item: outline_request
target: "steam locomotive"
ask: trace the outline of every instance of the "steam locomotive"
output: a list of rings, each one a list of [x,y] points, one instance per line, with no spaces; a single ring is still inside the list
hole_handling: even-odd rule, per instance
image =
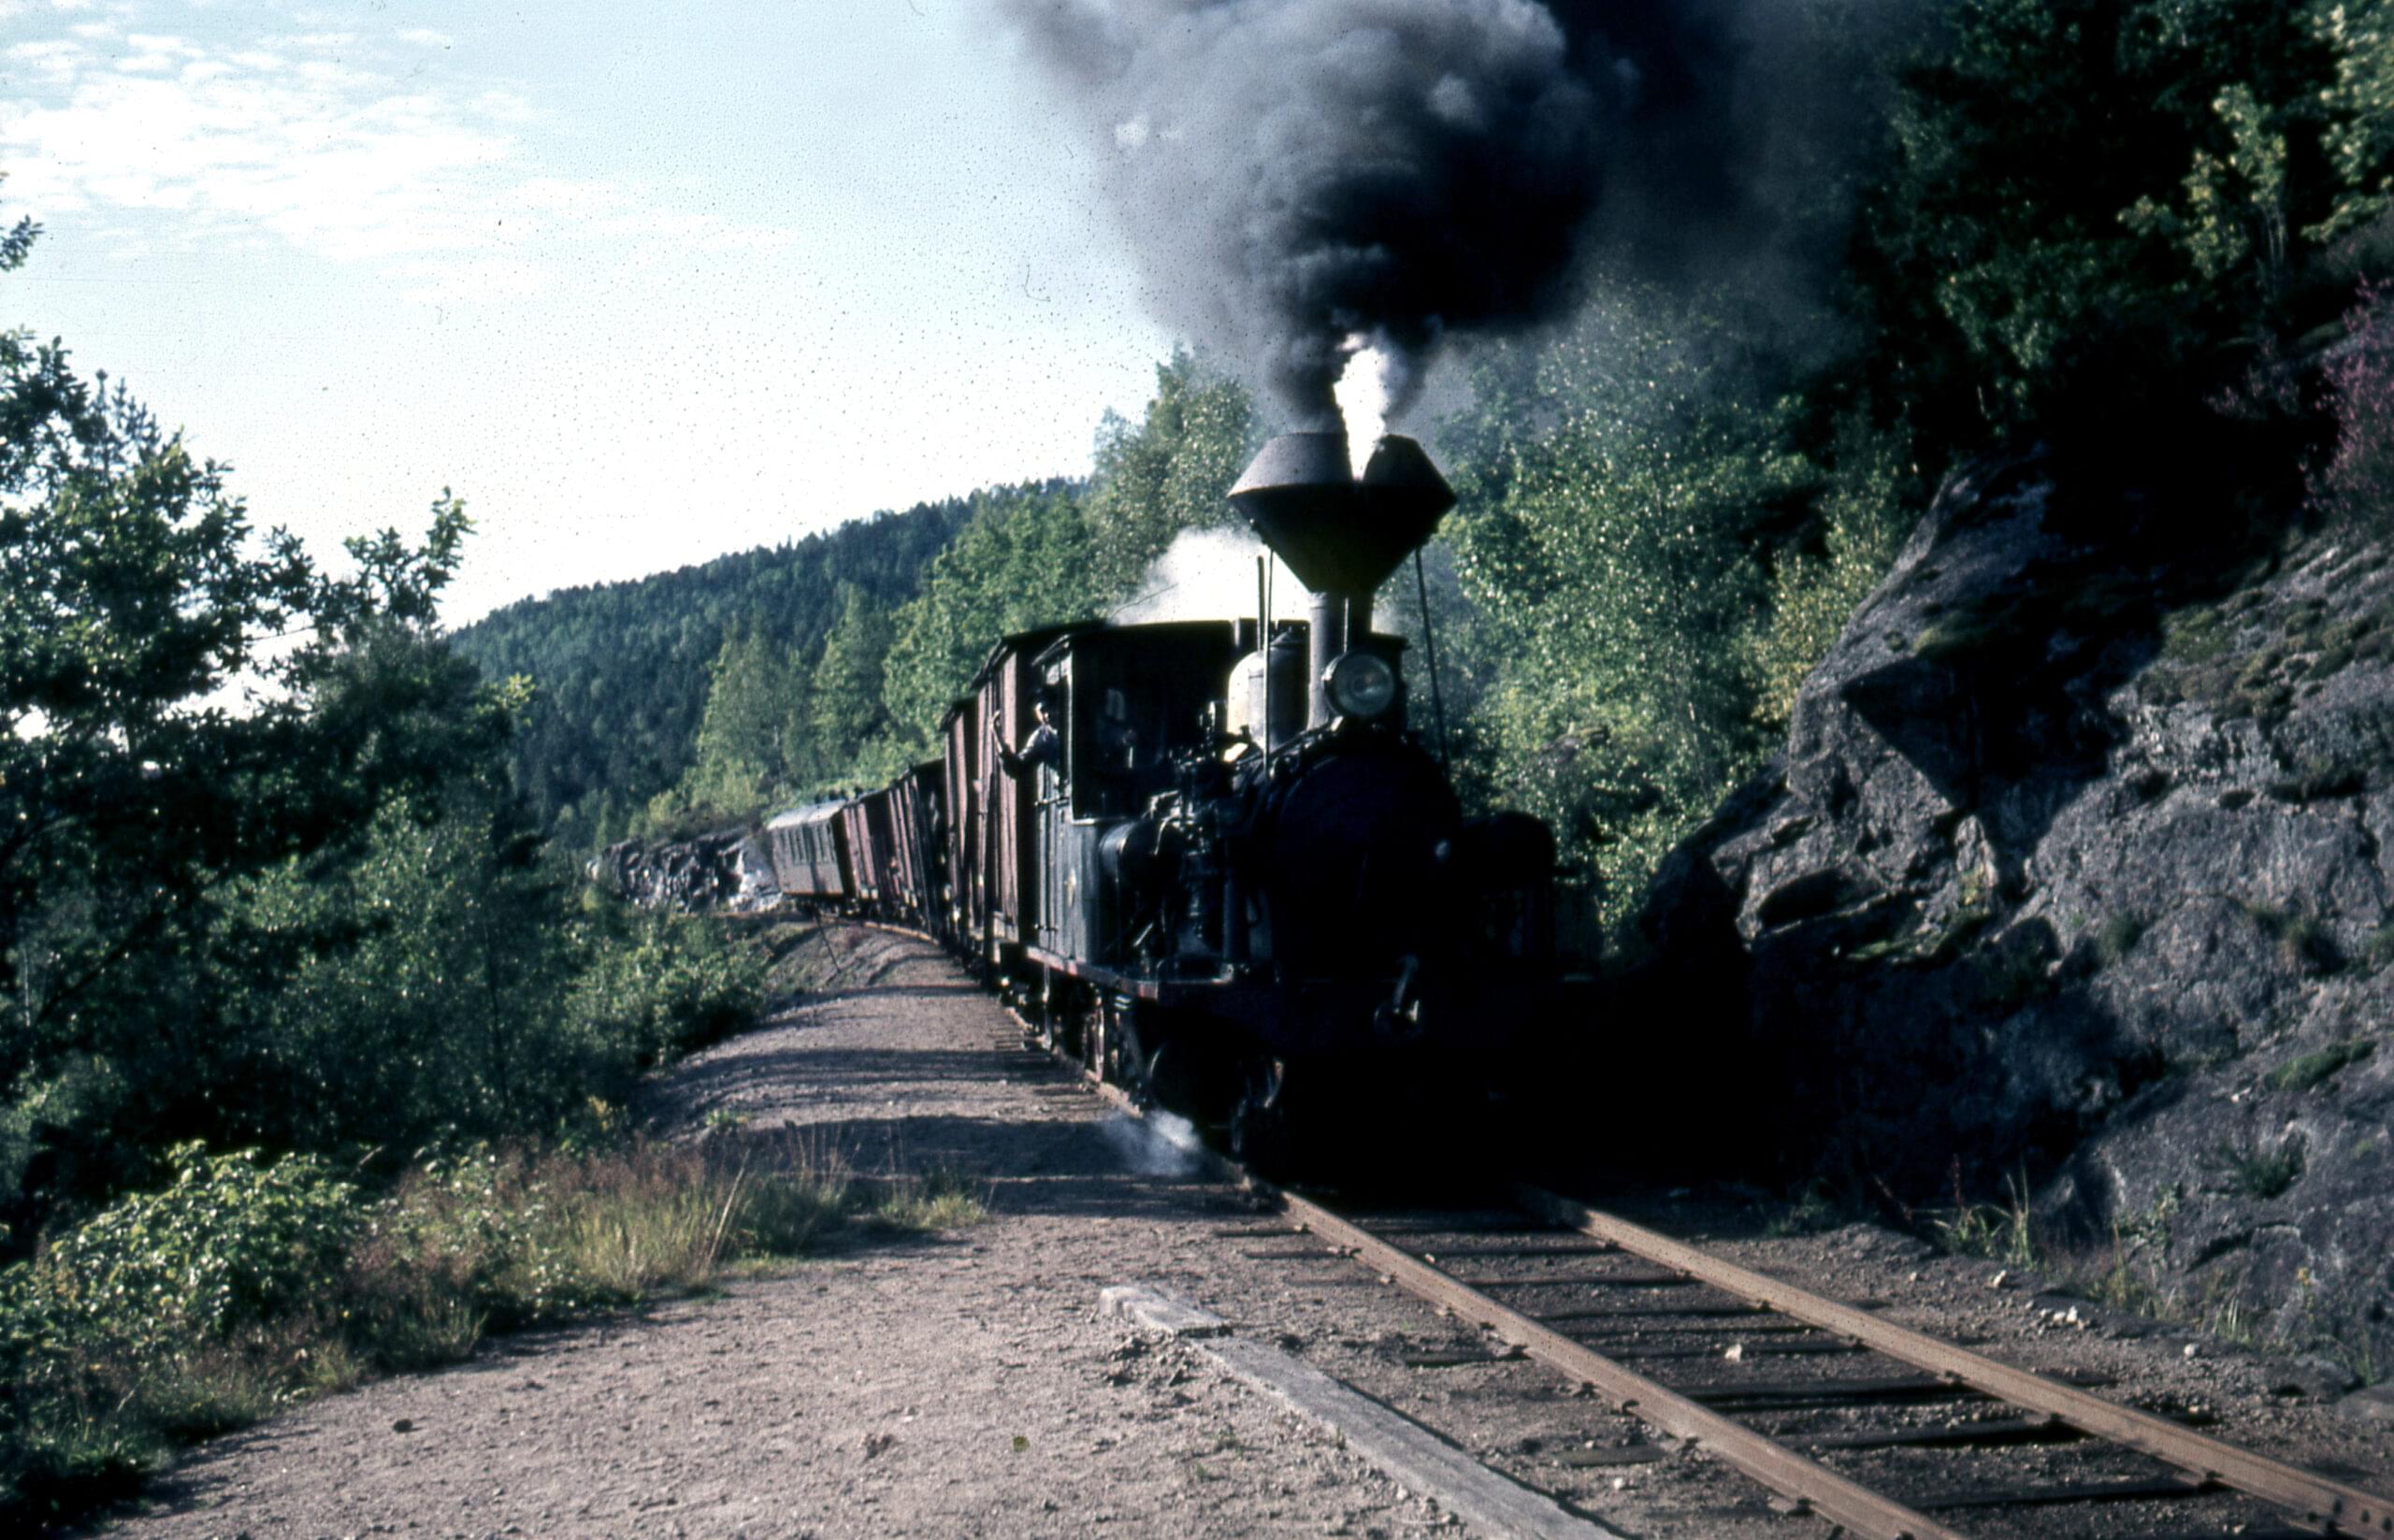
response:
[[[1371,595],[1430,535],[1454,497],[1418,443],[1384,437],[1357,478],[1342,434],[1304,432],[1272,439],[1232,490],[1231,501],[1313,595],[1307,617],[1058,626],[1003,637],[942,723],[944,752],[879,791],[782,813],[767,825],[767,848],[785,896],[928,930],[1005,993],[1046,1042],[1112,1082],[1226,1133],[1234,1154],[1264,1170],[1304,1165],[1363,1107],[1381,1119],[1411,1103],[1454,1108],[1460,1087],[1482,1086],[1508,1034],[1538,1015],[1554,982],[1554,842],[1545,825],[1518,813],[1466,819],[1440,763],[1407,727],[1401,638],[1371,630]]]

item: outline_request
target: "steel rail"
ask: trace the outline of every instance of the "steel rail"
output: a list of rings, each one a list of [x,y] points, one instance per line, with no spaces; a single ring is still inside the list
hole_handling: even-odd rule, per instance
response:
[[[1282,1192],[1281,1202],[1291,1219],[1425,1300],[1487,1327],[1532,1359],[1597,1390],[1623,1410],[1666,1432],[1703,1446],[1732,1467],[1867,1540],[1965,1540],[1963,1534],[1925,1515],[1880,1496],[1778,1443],[1507,1308],[1369,1231],[1292,1194]]]
[[[2394,1534],[2394,1502],[2222,1442],[2157,1417],[2123,1406],[2033,1373],[2015,1368],[1714,1257],[1683,1243],[1534,1187],[1515,1187],[1515,1200],[1538,1217],[1573,1229],[1728,1292],[2030,1411],[2048,1415],[2094,1436],[2138,1451],[2189,1474],[2240,1490],[2293,1511],[2311,1522],[2355,1536]]]

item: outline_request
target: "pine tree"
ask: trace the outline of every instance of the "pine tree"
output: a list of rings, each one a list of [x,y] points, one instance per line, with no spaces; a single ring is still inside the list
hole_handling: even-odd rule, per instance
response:
[[[855,586],[844,586],[841,618],[830,632],[812,676],[814,750],[827,765],[845,768],[854,762],[860,749],[882,730],[888,719],[883,702],[884,664],[893,634],[888,613]]]

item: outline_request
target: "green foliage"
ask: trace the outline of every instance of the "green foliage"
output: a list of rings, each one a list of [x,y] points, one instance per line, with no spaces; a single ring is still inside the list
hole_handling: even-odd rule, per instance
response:
[[[380,811],[403,804],[429,811],[493,765],[521,701],[503,687],[487,687],[431,636],[438,597],[458,562],[469,525],[458,499],[442,495],[420,547],[391,532],[348,542],[353,573],[328,577],[281,531],[255,535],[221,467],[199,460],[123,392],[82,381],[59,346],[33,349],[12,338],[0,357],[0,1242],[22,1254],[49,1213],[149,1180],[161,1151],[182,1140],[278,1144],[292,1130],[277,1125],[305,1099],[277,1044],[276,994],[293,975],[376,925],[370,903],[303,931],[258,923],[252,904],[280,875],[314,881],[358,858]]]
[[[2306,11],[2306,19],[2336,64],[2335,82],[2321,94],[2327,120],[2322,140],[2345,194],[2314,233],[2322,238],[2337,236],[2394,210],[2394,5],[2385,0],[2315,0]]]
[[[2036,1224],[2026,1173],[2006,1178],[2007,1201],[2001,1204],[1968,1202],[1961,1198],[1956,1181],[1956,1206],[1948,1213],[1931,1217],[1928,1222],[1945,1249],[1957,1254],[1983,1258],[2024,1267],[2037,1264],[2040,1256]]]
[[[1237,517],[1225,501],[1229,490],[1261,442],[1261,428],[1250,396],[1238,383],[1208,369],[1186,351],[1178,351],[1158,369],[1157,389],[1141,424],[1135,427],[1109,411],[1099,430],[1093,487],[1084,505],[1089,540],[1091,591],[1108,600],[1132,597],[1138,580],[1181,530],[1232,523]]]
[[[262,1159],[180,1147],[171,1186],[127,1198],[68,1232],[38,1259],[0,1272],[0,1523],[19,1527],[70,1518],[97,1503],[130,1494],[176,1443],[255,1420],[301,1395],[351,1383],[366,1370],[414,1368],[464,1357],[486,1331],[551,1321],[703,1287],[743,1259],[800,1255],[851,1210],[847,1175],[800,1144],[752,1142],[737,1149],[676,1147],[613,1141],[583,1152],[472,1144],[424,1155],[385,1195],[373,1198],[310,1157]]]
[[[293,1312],[310,1312],[337,1292],[346,1253],[363,1220],[355,1188],[308,1157],[261,1162],[249,1153],[210,1157],[195,1144],[175,1149],[172,1186],[127,1199],[67,1234],[38,1259],[0,1271],[0,1521],[43,1520],[128,1491],[172,1437],[201,1435],[266,1413],[276,1397],[238,1365]]]
[[[564,1029],[584,1043],[605,1045],[611,1071],[607,1085],[620,1087],[626,1069],[657,1065],[743,1029],[756,1020],[764,1004],[765,960],[757,950],[729,940],[718,927],[696,917],[633,910],[594,894],[584,923],[582,965],[564,1003]]]
[[[653,801],[646,823],[651,833],[755,821],[780,788],[814,780],[812,670],[801,667],[786,647],[751,629],[739,628],[728,634],[709,668],[710,686],[697,737],[694,761],[672,791]]]
[[[883,664],[893,636],[888,613],[854,588],[844,591],[842,616],[828,637],[811,680],[811,719],[814,751],[826,764],[844,766],[854,761],[864,745],[886,727],[888,719],[883,702]]]
[[[1877,323],[1868,368],[1898,387],[1940,450],[2037,423],[2073,399],[2119,407],[2144,396],[2186,396],[2233,379],[2255,338],[2307,324],[2327,274],[2324,243],[2380,209],[2394,156],[2383,112],[2388,83],[2384,6],[2320,0],[2294,17],[2273,0],[1959,0],[1946,31],[1903,71],[1885,166],[1870,193],[1855,273],[1864,308]]]
[[[1026,488],[1002,495],[975,494],[973,518],[928,568],[920,594],[898,612],[885,671],[885,703],[901,740],[927,750],[941,713],[963,692],[997,638],[1012,632],[1094,618],[1104,597],[1092,579],[1092,536],[1078,500],[1067,493]]]
[[[1624,290],[1539,350],[1501,355],[1476,379],[1477,408],[1449,439],[1460,503],[1446,534],[1472,619],[1451,636],[1472,705],[1467,768],[1492,799],[1522,806],[1554,824],[1569,859],[1598,862],[1607,880],[1606,919],[1624,919],[1663,855],[1759,762],[1801,679],[1890,558],[1906,520],[1897,443],[1855,425],[1813,454],[1802,451],[1803,413],[1744,367],[1718,317]]]
[[[2273,1151],[2256,1146],[2247,1150],[2224,1144],[2214,1153],[2215,1163],[2224,1171],[2232,1188],[2244,1196],[2265,1201],[2282,1196],[2299,1180],[2305,1168],[2305,1146],[2299,1137],[2289,1137]]]
[[[52,1230],[154,1181],[166,1150],[190,1144],[333,1154],[409,1149],[433,1137],[555,1130],[575,1122],[592,1095],[616,1096],[643,1067],[752,1015],[762,994],[758,968],[713,938],[589,912],[550,868],[515,808],[502,756],[528,705],[523,683],[486,684],[435,634],[438,603],[469,528],[461,502],[444,493],[420,546],[389,532],[348,542],[352,574],[326,576],[281,532],[256,537],[219,467],[198,460],[123,393],[84,384],[60,350],[10,340],[0,351],[0,1245],[22,1257]],[[22,260],[22,226],[0,252],[0,268]]]
[[[710,666],[710,689],[696,741],[692,779],[734,787],[743,776],[755,784],[791,777],[791,756],[805,745],[793,716],[811,716],[811,699],[789,649],[753,631],[734,630]]]
[[[1835,448],[1827,478],[1815,505],[1820,550],[1816,554],[1799,545],[1783,553],[1771,571],[1767,616],[1752,641],[1756,723],[1770,734],[1784,730],[1802,683],[1840,635],[1854,611],[1888,570],[1909,529],[1917,494],[1903,460],[1908,447],[1900,435],[1873,435],[1856,424],[1849,424]]]
[[[555,885],[487,803],[429,811],[399,802],[377,816],[360,859],[328,871],[292,866],[252,885],[227,913],[229,945],[296,954],[284,986],[234,1008],[244,1026],[245,1070],[288,1089],[256,1106],[257,1136],[302,1148],[354,1138],[406,1148],[450,1126],[477,1130],[549,1126],[578,1101],[597,1069],[591,1046],[564,1036],[550,1000],[572,975]]]
[[[1492,386],[1482,391],[1489,437],[1449,528],[1459,579],[1480,612],[1473,648],[1510,661],[1482,702],[1500,786],[1552,823],[1574,855],[1606,846],[1614,862],[1650,870],[1662,849],[1731,784],[1752,752],[1748,733],[1715,730],[1751,717],[1749,687],[1723,645],[1752,606],[1759,575],[1737,564],[1735,534],[1758,500],[1750,472],[1767,467],[1768,426],[1719,401],[1695,352],[1622,316],[1597,316],[1536,360],[1531,387],[1553,416],[1548,432]]]
[[[898,1177],[887,1182],[869,1212],[876,1222],[892,1229],[914,1231],[935,1231],[962,1228],[980,1222],[988,1214],[988,1184],[945,1168],[935,1168],[928,1172]]]
[[[425,666],[411,645],[456,561],[468,522],[454,497],[438,501],[425,546],[411,551],[393,535],[351,545],[362,571],[340,583],[320,577],[287,534],[269,532],[252,555],[248,518],[214,464],[198,462],[123,392],[87,387],[54,345],[12,359],[0,383],[0,986],[32,1051],[79,1033],[95,986],[166,932],[216,882],[332,840],[392,791],[439,779],[454,765],[455,745],[392,730],[409,713],[444,717],[457,707],[462,677]],[[296,626],[313,635],[298,651],[269,660],[256,650],[259,637]],[[281,687],[237,714],[221,701],[230,685],[261,680]]]
[[[129,1348],[154,1351],[191,1338],[224,1339],[237,1331],[308,1308],[334,1286],[358,1223],[357,1189],[313,1157],[296,1156],[263,1162],[253,1150],[212,1156],[195,1143],[167,1152],[174,1173],[171,1187],[128,1198],[82,1225],[44,1253],[33,1273],[51,1314],[68,1317],[77,1335],[100,1336]]]

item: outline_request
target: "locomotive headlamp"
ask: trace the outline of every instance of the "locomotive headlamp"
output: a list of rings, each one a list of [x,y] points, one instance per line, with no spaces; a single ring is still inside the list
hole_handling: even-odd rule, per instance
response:
[[[1399,692],[1395,671],[1384,658],[1371,653],[1348,652],[1333,660],[1323,678],[1332,703],[1338,714],[1368,721],[1382,716],[1394,705]]]

